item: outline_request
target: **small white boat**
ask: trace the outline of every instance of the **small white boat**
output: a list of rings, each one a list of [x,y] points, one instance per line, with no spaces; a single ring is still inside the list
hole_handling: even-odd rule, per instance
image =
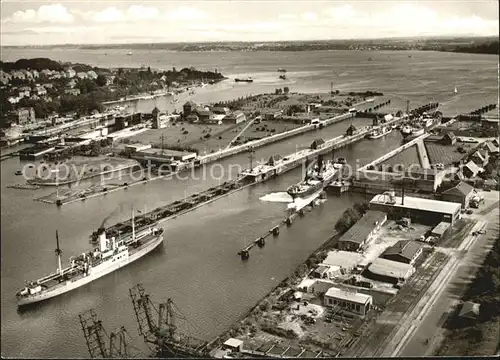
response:
[[[457,88],[455,85],[454,92],[456,95],[458,92]]]
[[[381,129],[377,129],[370,133],[368,137],[370,139],[377,139],[382,137],[386,135],[392,131],[392,128],[390,127],[382,127]]]

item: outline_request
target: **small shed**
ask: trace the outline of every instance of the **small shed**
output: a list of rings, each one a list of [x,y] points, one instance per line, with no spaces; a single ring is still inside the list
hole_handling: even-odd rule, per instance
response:
[[[223,344],[224,348],[228,349],[232,351],[241,352],[241,351],[243,348],[243,341],[238,339],[232,338],[230,338]]]
[[[317,150],[323,147],[325,143],[325,142],[322,138],[314,140],[312,144],[311,145],[311,149],[313,150]]]
[[[351,124],[347,129],[345,135],[348,136],[352,136],[357,130],[355,126]]]
[[[480,305],[481,304],[468,301],[463,304],[459,314],[460,317],[476,320],[479,315],[480,309]]]

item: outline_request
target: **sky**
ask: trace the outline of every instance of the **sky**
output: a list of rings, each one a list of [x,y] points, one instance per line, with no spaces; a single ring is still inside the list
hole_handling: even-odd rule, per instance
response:
[[[125,43],[190,42],[221,41],[275,41],[300,40],[356,39],[427,36],[483,36],[498,35],[499,30],[498,1],[466,0],[419,1],[415,0],[402,1],[322,0],[299,1],[291,0],[264,0],[260,1],[240,0],[171,1],[167,0],[145,1],[123,0],[77,1],[71,0],[47,1],[2,0],[1,5],[1,45],[101,44]]]

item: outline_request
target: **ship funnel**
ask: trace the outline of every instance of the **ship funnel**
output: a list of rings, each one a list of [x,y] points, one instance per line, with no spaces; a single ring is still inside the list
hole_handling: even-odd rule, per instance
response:
[[[107,248],[107,243],[106,234],[103,228],[99,228],[98,233],[98,238],[101,252],[105,252]]]

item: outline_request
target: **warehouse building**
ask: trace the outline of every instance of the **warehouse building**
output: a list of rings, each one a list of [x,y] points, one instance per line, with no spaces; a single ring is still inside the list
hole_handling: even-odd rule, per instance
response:
[[[415,270],[412,265],[382,258],[377,258],[372,264],[368,266],[367,271],[364,272],[363,275],[374,280],[390,283],[394,284],[403,283],[413,274]]]
[[[467,207],[474,192],[474,188],[470,185],[464,182],[460,182],[456,186],[445,191],[441,195],[441,200],[446,201],[460,203],[463,209]]]
[[[401,197],[395,196],[393,192],[385,192],[385,193],[377,195],[370,201],[370,209],[384,211],[387,213],[389,218],[397,219],[403,217],[410,217],[413,222],[431,225],[436,225],[442,221],[447,222],[453,225],[460,215],[461,205],[457,203],[405,196]]]
[[[338,246],[339,250],[353,251],[357,251],[365,245],[369,243],[375,236],[387,219],[387,215],[381,211],[369,210],[364,214],[362,218],[358,221],[339,239]]]
[[[371,295],[355,292],[347,291],[334,287],[329,288],[324,295],[324,305],[328,307],[338,307],[343,310],[351,312],[362,316],[366,315],[371,308],[373,303],[373,300]]]
[[[381,256],[381,257],[385,259],[413,265],[414,263],[422,253],[423,249],[423,244],[415,241],[407,240],[401,240],[394,245],[386,249]]]

